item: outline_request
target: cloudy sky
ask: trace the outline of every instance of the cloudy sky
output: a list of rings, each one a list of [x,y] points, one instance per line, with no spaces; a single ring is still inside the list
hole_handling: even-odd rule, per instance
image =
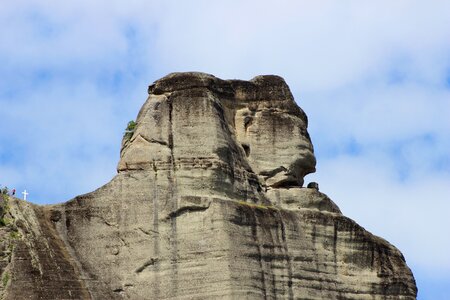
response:
[[[91,191],[110,180],[114,176],[119,154],[121,137],[128,121],[135,118],[140,107],[144,103],[148,84],[172,71],[203,71],[224,78],[250,79],[258,74],[279,74],[288,82],[298,103],[309,116],[311,134],[318,160],[317,173],[307,177],[306,181],[318,181],[322,190],[338,204],[344,213],[372,232],[385,238],[402,250],[414,273],[419,287],[419,299],[447,299],[450,292],[450,111],[450,1],[282,1],[88,1],[4,0],[0,7],[0,184],[30,192],[29,199],[40,204],[66,201],[79,194]]]

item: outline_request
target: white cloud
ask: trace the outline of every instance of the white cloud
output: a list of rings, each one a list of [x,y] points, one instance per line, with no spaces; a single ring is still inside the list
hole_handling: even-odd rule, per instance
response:
[[[443,135],[444,132],[450,132],[450,125],[445,116],[450,115],[450,89],[436,89],[432,87],[409,83],[392,85],[374,83],[374,84],[347,88],[320,93],[307,93],[299,103],[310,116],[310,123],[313,130],[319,138],[325,136],[331,139],[327,142],[332,145],[337,145],[344,139],[351,137],[363,144],[391,143],[423,135],[435,135],[443,141],[450,143],[449,135]]]
[[[440,71],[442,59],[448,57],[448,53],[450,30],[446,24],[450,4],[443,2],[434,2],[435,6],[419,2],[403,1],[379,1],[371,4],[356,2],[347,5],[332,1],[307,2],[303,1],[264,1],[223,6],[210,2],[201,6],[186,4],[178,10],[173,9],[161,19],[159,24],[160,32],[156,46],[163,63],[162,70],[199,68],[233,77],[237,72],[248,77],[258,73],[267,73],[278,72],[287,78],[290,83],[300,87],[304,90],[324,90],[350,84],[357,81],[370,79],[373,74],[387,69],[400,58],[408,58],[413,64],[412,69],[421,72],[420,76],[428,80],[436,80],[436,71]]]
[[[1,163],[1,184],[15,187],[19,189],[27,188],[30,192],[30,199],[40,203],[59,202],[95,189],[115,175],[115,167],[118,160],[122,134],[128,121],[136,116],[139,108],[146,96],[145,85],[139,90],[130,92],[126,99],[117,99],[117,95],[106,95],[99,87],[85,83],[77,83],[73,86],[62,83],[50,81],[41,88],[25,93],[26,97],[9,102],[6,110],[2,110],[1,126],[3,129],[0,135],[2,142],[0,157],[6,157]],[[7,157],[12,155],[14,159]]]

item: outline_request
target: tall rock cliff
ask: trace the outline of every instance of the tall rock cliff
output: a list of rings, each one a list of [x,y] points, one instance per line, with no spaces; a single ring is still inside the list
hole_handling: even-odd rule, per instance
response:
[[[40,206],[10,198],[7,211],[8,225],[2,229],[4,262],[0,266],[4,277],[2,292],[5,299],[306,299],[415,299],[417,290],[413,276],[400,251],[384,240],[373,235],[341,213],[339,209],[329,198],[314,187],[303,188],[304,175],[315,171],[316,162],[311,141],[307,131],[307,116],[295,103],[287,84],[279,76],[259,76],[249,81],[219,79],[211,75],[200,73],[173,73],[157,81],[149,87],[149,97],[139,112],[134,130],[123,137],[118,173],[109,183],[95,191],[58,205]]]

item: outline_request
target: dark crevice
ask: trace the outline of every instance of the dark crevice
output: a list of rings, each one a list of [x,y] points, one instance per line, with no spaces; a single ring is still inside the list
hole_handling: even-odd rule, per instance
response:
[[[169,106],[169,132],[168,141],[168,145],[171,150],[172,162],[173,160],[173,131],[172,120],[173,106],[172,99],[169,97],[167,101],[167,102]]]
[[[172,211],[177,213],[178,209],[178,204],[177,185],[176,170],[174,154],[173,119],[173,97],[168,97],[167,102],[169,106],[169,129],[168,146],[170,150],[170,154],[171,166],[170,171],[168,175],[169,187],[169,199]],[[174,296],[178,295],[178,251],[177,222],[177,218],[170,218],[171,223],[170,242],[170,255],[171,267],[170,271],[171,275],[171,284],[170,295]]]
[[[204,211],[208,209],[209,208],[209,204],[208,206],[184,206],[170,213],[169,212],[168,218],[174,218],[179,217],[179,216],[189,212]]]
[[[334,230],[333,245],[334,263],[334,267],[336,275],[338,273],[337,266],[337,251],[338,233],[338,227],[336,223],[334,225]]]
[[[249,116],[246,116],[244,119],[244,127],[247,132],[248,127],[250,127],[251,126],[253,122],[253,118]]]
[[[292,262],[291,257],[290,257],[287,243],[286,232],[286,228],[283,220],[283,216],[280,211],[278,214],[281,230],[282,244],[284,252],[284,256],[286,257],[287,268],[288,274],[288,287],[289,299],[294,299],[293,288],[293,273]]]
[[[247,157],[250,155],[250,146],[247,144],[241,144],[244,150]]]
[[[291,188],[298,187],[300,186],[297,180],[290,178],[276,182],[271,185],[269,185],[273,188],[283,188],[287,189]]]
[[[153,239],[153,255],[158,258],[160,255],[160,247],[159,224],[159,201],[158,184],[157,170],[156,165],[154,160],[153,162],[153,167],[155,172],[154,177],[151,184],[153,188],[153,193],[152,197],[153,203],[153,218],[152,222],[153,226],[150,230],[153,234],[152,241]],[[155,299],[158,299],[160,294],[160,277],[155,275],[154,282],[155,287],[154,291],[154,295]],[[157,274],[160,271],[159,264],[155,264],[154,269]],[[140,229],[144,232],[144,231],[141,227]]]
[[[142,266],[135,270],[135,273],[140,273],[148,267],[154,265],[157,261],[157,259],[153,258],[151,258],[151,259],[145,262]]]

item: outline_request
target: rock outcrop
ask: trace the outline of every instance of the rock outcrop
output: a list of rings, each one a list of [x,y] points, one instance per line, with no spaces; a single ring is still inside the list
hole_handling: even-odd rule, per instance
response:
[[[415,299],[417,290],[413,276],[402,255],[394,246],[370,233],[340,212],[339,208],[313,184],[308,188],[303,187],[304,176],[315,171],[316,162],[311,141],[307,131],[307,116],[295,103],[287,84],[279,76],[259,76],[249,81],[219,79],[211,75],[200,73],[173,73],[157,81],[149,87],[149,96],[138,115],[135,130],[123,138],[117,174],[109,183],[95,191],[58,205],[38,206],[15,199],[9,200],[9,214],[18,234],[16,239],[7,241],[14,246],[0,271],[8,278],[2,289],[5,299],[319,299]]]

